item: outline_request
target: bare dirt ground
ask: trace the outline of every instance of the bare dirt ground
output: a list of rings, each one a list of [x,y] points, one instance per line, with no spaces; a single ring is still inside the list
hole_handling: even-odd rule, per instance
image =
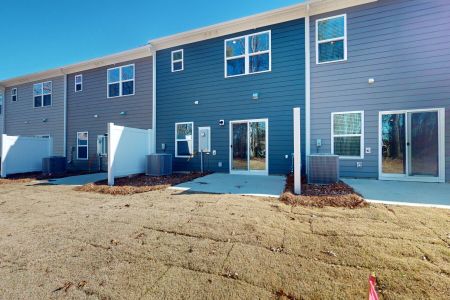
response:
[[[226,195],[188,194],[168,190],[156,191],[128,196],[116,196],[78,192],[69,187],[38,185],[23,183],[0,185],[0,299],[271,299],[279,297],[293,299],[366,299],[368,275],[373,271],[378,275],[380,294],[383,299],[445,299],[450,293],[450,210],[373,205],[359,209],[291,207],[276,200]]]

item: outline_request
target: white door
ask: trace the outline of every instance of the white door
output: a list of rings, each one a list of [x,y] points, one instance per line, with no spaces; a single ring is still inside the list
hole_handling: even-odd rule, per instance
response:
[[[379,121],[380,126],[379,131],[379,178],[383,180],[400,180],[434,182],[444,182],[445,178],[445,152],[444,139],[445,109],[426,109],[424,110],[409,110],[380,112]]]
[[[257,119],[253,120],[230,121],[230,173],[235,174],[245,174],[268,175],[268,119]]]

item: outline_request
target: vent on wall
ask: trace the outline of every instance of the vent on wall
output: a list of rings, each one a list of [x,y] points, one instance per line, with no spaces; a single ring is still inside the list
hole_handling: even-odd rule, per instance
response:
[[[308,156],[308,183],[315,184],[328,184],[335,183],[339,181],[339,156],[330,154],[317,154]]]

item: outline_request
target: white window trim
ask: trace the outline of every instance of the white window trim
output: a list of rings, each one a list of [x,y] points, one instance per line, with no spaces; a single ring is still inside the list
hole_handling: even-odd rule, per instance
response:
[[[74,76],[74,89],[75,93],[80,92],[84,91],[83,90],[83,75],[81,74]],[[79,90],[77,90],[77,85],[79,84],[81,85],[81,89]],[[80,83],[77,83],[77,78],[81,78],[81,79]]]
[[[131,96],[135,95],[136,91],[135,86],[135,73],[136,71],[135,64],[127,64],[129,65],[118,66],[120,67],[115,67],[107,69],[107,97],[108,99],[113,98],[124,97]],[[133,94],[126,95],[122,95],[122,83],[127,82],[131,82],[129,81],[133,81]],[[123,80],[122,79],[122,69],[129,66],[133,66],[133,79]],[[108,82],[108,75],[110,70],[114,70],[115,69],[119,69],[119,81],[112,82]],[[119,83],[119,95],[117,96],[112,96],[112,98],[109,94],[109,85],[114,84],[116,84]]]
[[[176,123],[175,124],[175,157],[178,158],[190,158],[194,156],[195,149],[194,146],[194,122],[178,122]],[[193,151],[192,155],[178,155],[178,141],[188,141],[190,140],[184,139],[178,139],[177,136],[177,129],[178,125],[182,125],[183,124],[191,124],[192,126],[192,153]]]
[[[44,81],[46,82],[41,82],[33,84],[32,89],[33,87],[33,107],[36,108],[51,107],[53,103],[53,96],[52,98],[53,86],[52,81]],[[41,99],[41,106],[35,106],[35,99],[36,95],[34,93],[34,86],[36,85],[41,85],[42,90]],[[47,83],[50,83],[51,87],[51,89],[50,93],[44,93],[43,85]],[[44,95],[50,95],[50,105],[48,105],[44,106]]]
[[[171,68],[172,72],[179,72],[184,70],[184,49],[178,49],[180,50],[175,50],[171,52]],[[174,69],[174,64],[180,62],[182,66],[181,69],[177,70]],[[180,52],[182,57],[181,59],[174,60],[174,54]]]
[[[272,48],[271,39],[271,30],[264,31],[255,33],[227,39],[224,42],[224,74],[225,78],[230,78],[249,75],[271,72],[272,62],[272,57],[271,52]],[[260,51],[255,53],[249,53],[249,38],[256,35],[264,34],[268,32],[269,38],[269,49],[264,51]],[[264,71],[254,72],[250,72],[250,57],[257,55],[268,54],[269,54],[269,69]],[[227,42],[243,38],[245,39],[245,52],[243,55],[239,55],[230,57],[227,57],[226,49]],[[239,58],[245,58],[245,71],[243,74],[231,75],[227,75],[227,60],[237,59]]]
[[[347,15],[345,14],[340,14],[342,15],[338,15],[320,19],[317,19],[315,25],[315,34],[316,54],[316,64],[324,64],[340,62],[347,61]],[[319,22],[340,17],[344,17],[344,36],[342,37],[335,38],[319,41],[318,38],[318,27]],[[343,40],[344,42],[344,58],[340,60],[336,60],[323,62],[319,62],[319,44],[336,41],[340,41]]]
[[[357,136],[361,138],[360,149],[360,156],[339,156],[340,159],[364,159],[364,138],[365,134],[364,121],[364,111],[349,111],[347,112],[332,112],[331,115],[331,153],[334,154],[334,138],[337,137],[353,137]],[[335,115],[344,114],[357,114],[357,113],[361,114],[361,134],[339,134],[335,135],[334,132],[334,117]]]
[[[82,132],[77,132],[77,160],[88,160],[89,156],[89,135],[88,131],[84,131]],[[86,133],[87,135],[87,144],[85,145],[79,145],[79,134],[83,134]],[[80,158],[79,155],[79,147],[86,147],[87,158]]]
[[[18,88],[12,88],[11,91],[11,101],[13,102],[17,102],[18,98]],[[13,100],[13,99],[14,95],[16,100]],[[34,101],[34,98],[33,99]]]

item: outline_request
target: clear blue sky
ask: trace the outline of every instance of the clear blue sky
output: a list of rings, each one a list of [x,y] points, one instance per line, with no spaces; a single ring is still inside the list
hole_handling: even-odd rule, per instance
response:
[[[62,0],[1,0],[0,31],[0,80],[74,63],[144,45],[148,40],[241,17],[301,2],[303,0],[229,0],[225,1],[203,0],[88,0],[69,1]]]

